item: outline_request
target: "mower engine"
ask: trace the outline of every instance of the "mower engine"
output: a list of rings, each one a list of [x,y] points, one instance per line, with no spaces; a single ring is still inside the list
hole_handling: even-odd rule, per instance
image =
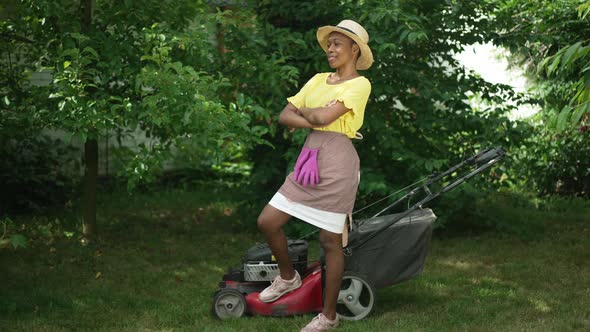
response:
[[[272,254],[271,250],[267,244],[261,244],[250,248],[243,259],[243,281],[272,281],[275,277],[279,275],[279,269],[275,258]],[[303,276],[307,268],[308,243],[304,240],[288,240],[288,253],[295,269]]]

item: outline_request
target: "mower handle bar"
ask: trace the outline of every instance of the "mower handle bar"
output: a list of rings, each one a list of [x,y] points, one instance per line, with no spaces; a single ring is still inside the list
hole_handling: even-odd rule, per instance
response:
[[[409,199],[422,189],[427,195],[404,212],[399,215],[394,219],[386,223],[372,234],[361,242],[355,245],[356,248],[368,241],[385,229],[402,219],[418,208],[422,208],[423,205],[458,186],[467,180],[489,168],[504,158],[506,154],[505,150],[501,147],[492,147],[482,151],[450,168],[446,171],[441,173],[434,173],[428,177],[428,181],[422,185],[410,186],[406,194],[377,213],[372,218],[378,217],[390,209],[396,206],[405,200]],[[470,164],[474,164],[476,168],[467,173],[434,193],[430,190],[429,186],[445,177]]]

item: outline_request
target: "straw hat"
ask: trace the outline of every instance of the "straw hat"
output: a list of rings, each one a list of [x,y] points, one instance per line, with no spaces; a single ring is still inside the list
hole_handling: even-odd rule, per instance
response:
[[[331,32],[338,32],[344,34],[354,40],[361,50],[361,54],[356,63],[356,69],[361,70],[368,69],[372,64],[374,60],[371,50],[368,45],[369,40],[369,36],[366,30],[361,25],[354,21],[350,20],[343,20],[336,26],[326,26],[318,28],[316,35],[319,43],[323,50],[327,53],[327,41]]]

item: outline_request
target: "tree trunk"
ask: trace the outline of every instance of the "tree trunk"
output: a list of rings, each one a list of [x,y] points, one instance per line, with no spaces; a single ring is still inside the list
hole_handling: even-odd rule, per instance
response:
[[[83,224],[83,234],[85,238],[90,238],[94,236],[97,230],[96,221],[96,201],[98,170],[98,143],[96,139],[87,139],[84,149],[85,151],[85,166],[84,187],[83,210],[83,215],[84,219]]]
[[[88,32],[90,29],[92,22],[93,14],[94,0],[81,0],[79,10],[81,17],[81,21],[82,25],[81,27],[84,32]]]
[[[85,239],[93,238],[97,232],[96,219],[96,203],[97,189],[98,167],[98,143],[96,137],[86,140],[84,148],[85,160],[84,190],[83,197],[83,235]],[[79,9],[82,26],[82,31],[88,33],[91,29],[94,0],[81,0]]]

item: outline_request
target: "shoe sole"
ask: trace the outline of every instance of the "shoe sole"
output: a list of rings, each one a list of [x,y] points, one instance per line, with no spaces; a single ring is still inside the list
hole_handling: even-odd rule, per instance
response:
[[[259,298],[261,302],[268,303],[274,302],[283,296],[301,287],[302,284],[301,283],[295,287],[290,288],[285,291],[281,294],[273,298],[265,300]]]

